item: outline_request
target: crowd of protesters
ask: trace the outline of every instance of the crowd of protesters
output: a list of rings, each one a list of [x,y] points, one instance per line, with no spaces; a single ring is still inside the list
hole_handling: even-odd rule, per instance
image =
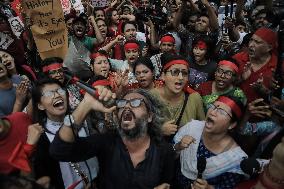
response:
[[[52,188],[57,189],[169,189],[284,189],[284,72],[283,51],[284,41],[279,40],[283,29],[280,21],[284,16],[280,14],[272,20],[270,15],[274,7],[272,1],[220,0],[116,0],[110,1],[103,7],[94,7],[90,1],[81,1],[85,10],[77,10],[72,7],[65,15],[66,30],[68,30],[68,53],[65,58],[55,56],[42,59],[30,29],[27,24],[23,12],[16,13],[12,6],[13,0],[0,0],[0,182],[0,189]],[[24,24],[17,27],[9,19],[19,16]],[[20,34],[14,31],[18,27]]]

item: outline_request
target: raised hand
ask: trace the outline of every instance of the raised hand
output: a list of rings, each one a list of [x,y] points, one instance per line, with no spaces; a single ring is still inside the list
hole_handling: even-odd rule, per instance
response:
[[[43,127],[38,123],[34,124],[33,124],[28,127],[28,132],[27,139],[26,143],[31,145],[35,145],[38,141],[41,135],[44,131]]]
[[[178,127],[175,123],[174,125],[175,121],[176,120],[171,120],[166,122],[165,122],[162,127],[162,131],[163,135],[168,136],[176,133],[178,128]]]

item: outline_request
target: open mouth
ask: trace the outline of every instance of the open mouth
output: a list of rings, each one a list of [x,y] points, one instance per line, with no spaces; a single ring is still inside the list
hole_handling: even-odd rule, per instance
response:
[[[183,82],[175,82],[175,85],[176,89],[181,89],[183,86]]]
[[[61,99],[58,100],[53,103],[53,107],[58,108],[64,108],[64,101]]]
[[[13,68],[12,67],[12,62],[7,62],[5,63],[4,64],[7,69]]]
[[[224,86],[225,82],[222,80],[216,80],[217,85],[220,86]]]
[[[81,28],[77,28],[76,31],[77,36],[78,35],[82,35],[83,33],[83,29]]]
[[[128,111],[124,111],[122,114],[122,121],[124,122],[128,122],[132,121],[135,116],[133,113],[134,112]]]
[[[207,117],[206,122],[206,127],[208,128],[212,128],[214,123],[214,119],[213,121],[210,117]]]

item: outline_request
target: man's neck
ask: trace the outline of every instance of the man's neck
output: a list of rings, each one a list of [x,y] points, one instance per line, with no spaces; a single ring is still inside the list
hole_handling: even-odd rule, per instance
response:
[[[7,77],[8,78],[0,79],[0,89],[5,90],[11,89],[13,86],[13,84],[11,80]]]
[[[125,138],[123,138],[123,142],[127,148],[130,153],[132,153],[140,150],[141,149],[145,148],[145,146],[149,146],[150,144],[150,137],[147,133],[146,135],[140,137],[136,139],[132,140]]]
[[[260,57],[255,58],[251,58],[250,61],[252,65],[254,65],[258,66],[256,65],[260,66],[266,64],[271,58],[271,54],[266,54]]]

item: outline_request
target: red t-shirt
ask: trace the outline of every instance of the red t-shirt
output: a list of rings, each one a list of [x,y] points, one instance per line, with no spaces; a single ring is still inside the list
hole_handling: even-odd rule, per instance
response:
[[[249,85],[257,81],[261,76],[262,74],[263,78],[263,82],[264,86],[269,87],[271,80],[273,76],[272,69],[276,69],[277,63],[277,56],[274,54],[272,54],[271,58],[268,63],[267,63],[257,71],[256,72],[252,71],[252,72],[248,79],[247,79],[241,83],[240,87],[244,92],[247,98],[248,102],[248,103],[254,100],[262,97]],[[249,57],[248,53],[244,52],[240,52],[232,57],[239,63],[239,70],[240,70],[239,74],[241,75],[243,74],[245,65],[249,62]]]
[[[0,173],[8,174],[12,172],[17,170],[18,169],[14,167],[8,163],[8,160],[17,144],[20,142],[26,143],[27,137],[28,126],[32,124],[32,121],[30,117],[26,114],[22,112],[17,112],[9,115],[3,118],[9,121],[11,126],[8,134],[5,138],[0,140]]]

